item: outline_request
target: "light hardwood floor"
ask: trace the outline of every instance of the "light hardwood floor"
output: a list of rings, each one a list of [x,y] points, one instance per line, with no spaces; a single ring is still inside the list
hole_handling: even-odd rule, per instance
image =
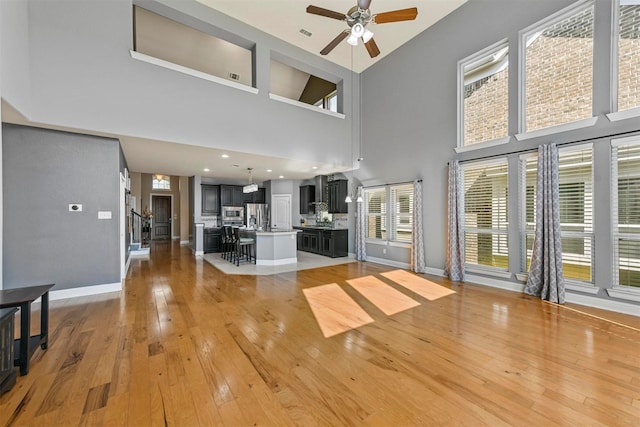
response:
[[[639,426],[640,414],[640,319],[591,309],[585,315],[578,306],[557,307],[520,294],[469,284],[455,284],[439,277],[427,277],[456,291],[432,302],[382,277],[381,273],[396,269],[369,263],[354,263],[268,276],[226,275],[172,242],[154,244],[149,260],[133,260],[122,294],[51,301],[49,350],[35,353],[29,374],[19,378],[15,388],[0,398],[0,426],[19,425],[207,426],[356,425],[402,426],[419,425]],[[336,282],[375,321],[325,339],[303,294],[303,289]],[[369,274],[418,302],[418,306],[388,316],[346,282]]]

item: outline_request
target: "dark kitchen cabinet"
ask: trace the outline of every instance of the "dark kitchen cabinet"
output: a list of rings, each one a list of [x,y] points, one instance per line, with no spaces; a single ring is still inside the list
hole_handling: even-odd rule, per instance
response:
[[[222,228],[215,228],[213,229],[205,229],[203,234],[204,238],[204,249],[203,247],[205,253],[213,253],[221,251],[222,233]]]
[[[348,255],[348,230],[344,229],[338,230],[307,227],[293,227],[302,231],[298,233],[297,248],[299,250],[318,254],[330,257],[343,257]]]
[[[348,255],[348,230],[324,230],[320,232],[320,254],[334,258],[339,257],[343,257]]]
[[[251,193],[243,193],[243,202],[246,203],[266,203],[266,201],[265,188],[260,188],[256,191]]]
[[[328,190],[329,194],[328,199],[328,213],[348,213],[348,206],[345,200],[348,190],[348,180],[335,180],[328,182]]]
[[[204,183],[201,187],[201,195],[202,201],[201,214],[206,216],[207,215],[220,215],[220,190],[218,185],[204,185]]]
[[[243,197],[244,197],[243,192],[242,186],[222,185],[221,184],[220,189],[221,206],[242,206],[244,202]]]
[[[315,202],[315,185],[306,185],[304,186],[300,186],[300,214],[311,214],[315,213],[315,206],[311,203]]]

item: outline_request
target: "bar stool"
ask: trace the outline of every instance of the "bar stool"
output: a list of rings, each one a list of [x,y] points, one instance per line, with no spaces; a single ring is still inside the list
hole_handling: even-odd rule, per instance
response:
[[[255,239],[251,238],[241,237],[239,228],[235,228],[233,229],[235,244],[235,260],[236,266],[239,266],[240,260],[243,257],[245,257],[246,261],[251,262],[253,257],[253,261],[255,264]]]
[[[231,261],[233,241],[232,228],[231,226],[223,226],[222,233],[222,253],[221,255],[223,259]]]

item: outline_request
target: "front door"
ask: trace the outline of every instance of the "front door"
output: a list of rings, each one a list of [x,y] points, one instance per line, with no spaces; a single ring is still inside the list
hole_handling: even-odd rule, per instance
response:
[[[158,240],[171,239],[171,196],[153,196],[152,198],[153,228],[153,239]]]
[[[272,215],[271,227],[283,230],[291,230],[292,225],[291,222],[291,194],[283,194],[281,195],[272,195]]]

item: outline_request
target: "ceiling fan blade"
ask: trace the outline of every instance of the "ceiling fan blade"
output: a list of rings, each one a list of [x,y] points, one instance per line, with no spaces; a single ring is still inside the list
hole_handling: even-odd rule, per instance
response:
[[[373,58],[379,55],[380,51],[378,47],[373,38],[371,38],[366,44],[365,42],[365,46],[371,58]]]
[[[323,49],[320,51],[321,55],[326,55],[331,52],[334,48],[348,36],[350,31],[349,30],[345,30],[342,32]]]
[[[369,8],[371,1],[371,0],[357,0],[358,8],[365,10],[369,9]]]
[[[306,10],[307,13],[314,14],[326,17],[343,21],[346,20],[345,14],[322,8],[317,6],[309,5]]]
[[[396,22],[401,21],[414,20],[418,13],[417,7],[392,11],[376,14],[372,16],[372,21],[378,24]]]

